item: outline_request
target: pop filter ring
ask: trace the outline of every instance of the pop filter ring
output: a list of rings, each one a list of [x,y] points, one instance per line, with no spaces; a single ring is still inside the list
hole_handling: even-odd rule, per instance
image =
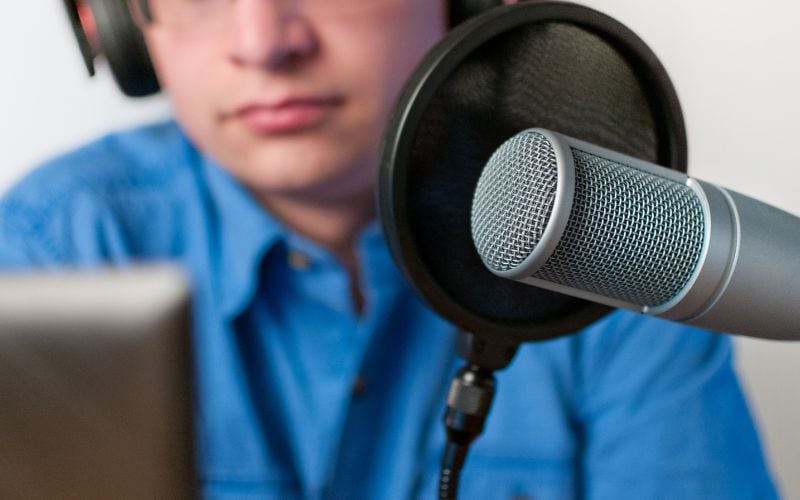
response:
[[[608,313],[611,308],[573,299],[584,304],[567,314],[538,323],[526,322],[499,322],[474,313],[451,297],[439,284],[418,252],[412,228],[407,197],[409,178],[407,169],[421,120],[440,87],[457,67],[488,40],[516,28],[537,23],[563,23],[575,26],[600,38],[620,54],[633,70],[646,94],[653,118],[657,141],[656,162],[664,166],[685,172],[687,164],[687,142],[683,117],[677,95],[665,70],[656,56],[638,36],[619,22],[595,10],[571,3],[535,1],[497,7],[453,29],[424,58],[404,88],[390,118],[384,140],[380,171],[378,177],[378,209],[394,260],[419,294],[440,314],[462,329],[482,336],[519,341],[543,340],[575,332]]]

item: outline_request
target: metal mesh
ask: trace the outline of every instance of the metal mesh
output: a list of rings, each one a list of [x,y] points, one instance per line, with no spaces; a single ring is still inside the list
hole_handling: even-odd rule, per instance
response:
[[[550,258],[534,277],[643,306],[656,306],[667,302],[683,289],[698,264],[704,241],[704,221],[701,203],[695,193],[683,184],[601,158],[573,148],[576,176],[574,205],[563,236]]]
[[[557,184],[556,157],[551,143],[541,133],[525,132],[516,135],[500,146],[492,156],[478,181],[473,200],[471,225],[473,238],[479,253],[490,268],[500,272],[515,268],[531,253],[540,240],[549,220],[553,208]]]

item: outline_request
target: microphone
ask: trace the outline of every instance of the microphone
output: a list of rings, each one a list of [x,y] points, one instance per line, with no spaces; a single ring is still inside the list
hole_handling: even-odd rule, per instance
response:
[[[508,140],[494,152],[480,176],[472,201],[471,226],[473,241],[484,264],[493,274],[567,295],[727,333],[783,340],[800,339],[800,218],[749,197],[681,173],[544,129],[527,129]]]

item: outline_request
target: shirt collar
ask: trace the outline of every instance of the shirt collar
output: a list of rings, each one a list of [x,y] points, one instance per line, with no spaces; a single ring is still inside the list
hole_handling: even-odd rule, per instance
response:
[[[212,197],[212,205],[216,211],[215,218],[213,213],[209,224],[218,226],[212,228],[210,234],[211,239],[213,284],[221,311],[229,319],[240,313],[250,302],[257,286],[259,274],[256,270],[265,254],[286,238],[286,230],[282,224],[268,213],[242,185],[222,167],[213,160],[204,157],[203,168]],[[218,238],[216,242],[212,238]]]
[[[209,188],[216,217],[211,217],[210,225],[212,274],[215,293],[222,314],[230,320],[245,310],[252,301],[258,287],[261,274],[258,270],[265,255],[280,244],[296,248],[320,260],[332,259],[331,255],[324,249],[289,230],[263,207],[242,184],[211,158],[204,157],[202,166]],[[364,228],[358,238],[357,245],[362,264],[367,293],[371,296],[377,289],[386,290],[395,289],[399,285],[404,288],[405,281],[392,261],[380,224],[376,219]]]

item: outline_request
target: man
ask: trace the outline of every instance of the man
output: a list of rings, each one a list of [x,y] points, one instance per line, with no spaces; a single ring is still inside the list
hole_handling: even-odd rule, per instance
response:
[[[375,220],[373,184],[381,132],[394,98],[416,62],[445,32],[446,6],[430,0],[207,0],[199,2],[151,0],[152,23],[138,14],[161,83],[173,103],[176,121],[112,135],[39,168],[0,203],[0,261],[4,267],[116,264],[171,258],[184,264],[195,284],[198,480],[207,498],[433,498],[444,437],[440,423],[446,386],[458,362],[453,353],[453,328],[419,302],[393,265]],[[731,367],[731,345],[726,337],[617,311],[575,336],[523,347],[513,365],[501,375],[502,386],[485,433],[475,445],[465,468],[460,492],[463,498],[770,498],[775,496],[747,409]]]

